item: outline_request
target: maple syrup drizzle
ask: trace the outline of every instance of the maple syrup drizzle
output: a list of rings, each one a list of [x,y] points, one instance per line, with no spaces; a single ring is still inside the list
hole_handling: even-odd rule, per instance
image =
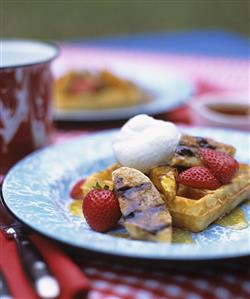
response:
[[[82,206],[83,201],[81,200],[76,200],[72,201],[69,205],[68,208],[72,215],[80,217],[83,217]]]
[[[190,244],[195,243],[192,237],[192,233],[189,231],[174,227],[172,233],[172,243],[177,243]]]
[[[108,232],[108,236],[109,235],[116,237],[128,239],[132,239],[131,238],[128,233],[124,233],[112,232]]]
[[[240,230],[245,228],[249,226],[243,211],[240,207],[236,207],[232,212],[220,219],[215,222],[217,224],[224,227],[228,227],[235,230]],[[186,230],[185,230],[173,227],[172,238],[172,243],[176,243],[189,244],[195,243],[192,237],[192,233]],[[82,210],[82,200],[74,200],[69,204],[68,208],[72,215],[79,217],[83,217]],[[109,232],[108,234],[116,237],[130,239],[130,237],[127,233]],[[250,199],[246,201],[243,203],[246,205],[250,205]]]
[[[230,228],[236,230],[240,230],[245,228],[249,226],[248,222],[247,221],[243,210],[239,207],[237,207],[231,212],[227,215],[220,219],[215,222],[217,224],[221,226]],[[250,202],[248,203],[249,205],[250,203]]]
[[[213,105],[208,105],[208,108],[213,111],[217,113],[223,114],[227,116],[247,116],[250,114],[250,110],[249,105],[238,105],[236,104],[228,106],[217,104],[211,104]]]

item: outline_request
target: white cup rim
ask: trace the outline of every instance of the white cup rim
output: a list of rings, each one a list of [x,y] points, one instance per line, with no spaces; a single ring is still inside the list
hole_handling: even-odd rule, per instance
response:
[[[28,39],[0,39],[0,70],[7,69],[15,69],[15,68],[31,66],[39,64],[48,63],[55,59],[59,53],[59,47],[55,43],[47,41],[43,41]],[[11,60],[10,56],[15,54],[15,47],[19,46],[17,51],[16,49],[16,53],[22,51],[23,56],[25,55],[25,51],[27,51],[27,57],[23,57],[23,60],[19,60],[19,62],[17,57],[16,60],[18,61],[13,62],[9,61]],[[32,50],[34,55],[32,58]]]

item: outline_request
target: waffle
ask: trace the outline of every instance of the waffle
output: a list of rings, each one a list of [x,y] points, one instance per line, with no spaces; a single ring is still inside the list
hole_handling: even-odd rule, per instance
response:
[[[175,182],[175,177],[176,169],[169,167],[165,167],[165,176],[163,167],[151,170],[150,177],[159,190],[164,196],[169,210],[172,217],[173,225],[182,228],[195,232],[202,231],[207,228],[209,224],[229,213],[234,208],[250,197],[250,166],[241,163],[239,170],[236,176],[232,179],[231,183],[222,186],[215,190],[209,190],[197,189],[182,185],[177,186]],[[168,180],[172,181],[172,185],[168,185],[169,190],[165,190],[164,183]]]
[[[120,167],[120,165],[116,163],[113,164],[104,170],[96,173],[94,173],[87,177],[82,187],[83,195],[86,196],[88,192],[97,186],[103,188],[106,186],[108,186],[110,190],[113,190],[112,173],[115,170]]]
[[[180,167],[190,167],[203,165],[202,164],[201,160],[198,155],[197,152],[199,148],[209,148],[214,150],[221,151],[225,152],[232,156],[234,156],[236,150],[233,146],[227,145],[216,141],[210,138],[198,137],[187,135],[182,135],[181,139],[170,164],[171,166]]]
[[[91,74],[87,74],[97,86],[95,90],[90,90],[77,93],[70,93],[68,90],[70,83],[79,74],[76,72],[70,72],[61,77],[55,82],[54,91],[55,106],[59,109],[64,110],[87,109],[93,110],[100,109],[106,109],[124,107],[136,105],[145,102],[149,101],[151,97],[145,93],[142,89],[131,81],[121,79],[110,72],[106,71],[102,71],[95,75]]]

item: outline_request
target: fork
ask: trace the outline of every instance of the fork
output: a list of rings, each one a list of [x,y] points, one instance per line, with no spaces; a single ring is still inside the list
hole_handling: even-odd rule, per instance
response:
[[[12,239],[15,241],[18,252],[20,259],[23,266],[28,279],[31,283],[38,296],[43,299],[50,299],[57,298],[60,293],[60,288],[58,283],[49,270],[47,265],[38,251],[28,238],[25,235],[25,231],[27,234],[27,228],[26,230],[23,224],[22,224],[12,216],[5,206],[2,198],[0,193],[0,230],[2,231],[6,238]]]

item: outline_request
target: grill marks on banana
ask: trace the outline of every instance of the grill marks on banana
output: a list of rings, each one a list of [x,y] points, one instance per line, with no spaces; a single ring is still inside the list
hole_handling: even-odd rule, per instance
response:
[[[153,233],[157,233],[160,230],[169,226],[169,224],[163,223],[157,219],[151,222],[151,218],[154,218],[155,214],[164,211],[165,208],[165,204],[160,204],[156,206],[152,207],[147,207],[142,210],[140,208],[140,201],[135,200],[140,196],[143,201],[142,192],[140,191],[146,191],[151,189],[151,183],[142,183],[136,186],[128,186],[122,187],[116,191],[118,196],[121,200],[126,200],[131,201],[130,205],[127,205],[127,209],[124,214],[124,220],[133,223],[139,223],[141,228],[148,230]],[[150,222],[150,227],[148,226],[148,222]]]
[[[145,230],[148,231],[153,234],[157,234],[160,231],[170,226],[170,224],[162,221],[155,215],[157,215],[162,212],[164,212],[165,207],[162,205],[159,206],[154,208],[150,208],[146,210],[142,211],[137,210],[133,212],[126,217],[124,219],[128,222],[136,224],[139,224],[140,227]],[[148,224],[150,221],[150,227]]]
[[[135,238],[166,242],[171,240],[171,217],[162,198],[157,190],[148,177],[136,169],[126,167],[122,167],[112,173],[115,191],[117,195],[124,220],[124,224],[130,235]]]

